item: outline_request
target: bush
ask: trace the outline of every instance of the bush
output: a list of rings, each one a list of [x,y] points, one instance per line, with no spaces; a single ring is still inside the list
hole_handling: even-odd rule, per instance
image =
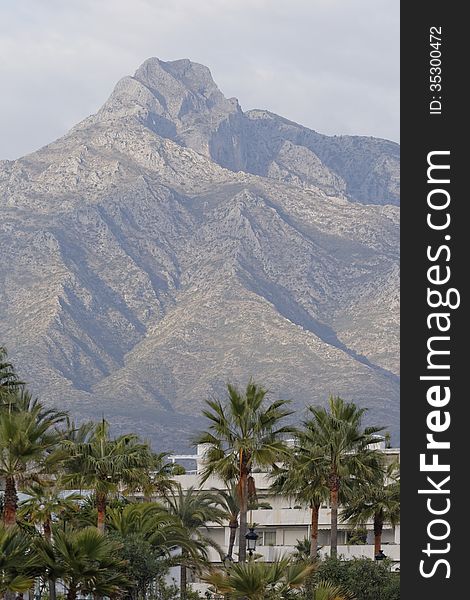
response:
[[[351,590],[356,596],[357,600],[400,600],[400,579],[399,574],[390,571],[390,562],[385,560],[379,563],[369,559],[354,559],[347,562],[332,558],[328,558],[321,562],[317,571],[314,576],[314,581],[326,580]]]
[[[362,528],[358,528],[348,532],[347,544],[352,545],[363,545],[367,543],[367,530]]]

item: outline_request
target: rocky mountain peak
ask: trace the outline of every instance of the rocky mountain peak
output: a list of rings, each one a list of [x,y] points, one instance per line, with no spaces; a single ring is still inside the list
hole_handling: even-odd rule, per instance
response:
[[[329,137],[262,109],[243,113],[236,100],[224,98],[206,67],[185,59],[167,62],[151,57],[133,75],[122,78],[103,107],[63,137],[23,159],[0,162],[0,316],[0,342],[6,346],[22,377],[43,400],[71,409],[77,420],[106,415],[117,431],[138,431],[152,439],[160,450],[182,450],[200,424],[197,420],[204,398],[224,395],[227,380],[244,386],[250,375],[268,387],[275,397],[290,398],[301,412],[306,404],[324,402],[330,392],[372,408],[373,421],[398,429],[398,223],[399,147],[392,142],[356,136]]]
[[[154,57],[148,59],[139,67],[135,73],[134,78],[142,83],[158,95],[166,96],[179,91],[183,97],[189,92],[207,99],[212,98],[214,103],[223,99],[223,95],[215,83],[209,70],[206,66],[192,62],[188,59],[183,59],[166,62]]]
[[[119,122],[122,130],[122,120],[136,121],[158,136],[169,139],[194,150],[225,168],[236,172],[243,171],[306,188],[319,188],[329,196],[344,197],[355,202],[378,204],[399,204],[399,145],[389,141],[357,136],[326,136],[264,109],[254,109],[244,113],[236,98],[226,98],[213,80],[210,70],[204,65],[185,59],[166,62],[154,57],[146,60],[133,75],[125,77],[119,81],[109,99],[95,116],[85,122],[86,126],[95,122]]]
[[[109,99],[97,114],[95,120],[100,121],[118,120],[134,118],[160,136],[171,139],[208,157],[212,156],[211,144],[219,129],[230,129],[231,125],[222,125],[232,120],[237,121],[243,114],[236,98],[226,99],[214,81],[209,69],[205,66],[186,59],[166,62],[154,57],[148,59],[138,68],[133,77],[127,76],[119,81]],[[232,159],[229,168],[242,166],[233,164]],[[233,156],[233,149],[229,149],[228,154]]]

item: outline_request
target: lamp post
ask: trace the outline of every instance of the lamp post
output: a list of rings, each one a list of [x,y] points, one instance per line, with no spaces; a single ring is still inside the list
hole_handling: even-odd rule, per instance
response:
[[[259,535],[254,531],[254,527],[249,527],[249,531],[245,536],[246,541],[247,539],[247,549],[249,553],[250,559],[253,555],[253,553],[256,549],[256,542],[259,537]]]
[[[375,556],[375,561],[381,561],[387,558],[382,549],[380,549],[380,550]]]

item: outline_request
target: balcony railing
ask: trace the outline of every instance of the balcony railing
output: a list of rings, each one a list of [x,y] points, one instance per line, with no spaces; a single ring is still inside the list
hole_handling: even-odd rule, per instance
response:
[[[365,558],[374,559],[374,545],[369,544],[363,545],[338,545],[338,557],[346,560],[350,560],[354,558]],[[294,553],[296,549],[295,546],[261,546],[256,549],[256,554],[262,556],[265,561],[270,562],[281,556]],[[400,544],[384,544],[382,549],[387,558],[395,562],[400,562]],[[208,548],[208,557],[211,562],[217,563],[221,561],[219,553],[212,548]],[[321,557],[329,556],[331,550],[330,546],[322,546],[320,552]],[[227,547],[222,547],[222,550],[226,555]],[[236,554],[237,547],[233,550]],[[235,553],[234,560],[237,560]]]

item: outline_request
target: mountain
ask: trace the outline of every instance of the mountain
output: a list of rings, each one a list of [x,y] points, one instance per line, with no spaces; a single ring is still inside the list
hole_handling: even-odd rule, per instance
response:
[[[58,140],[17,161],[0,161],[0,193],[2,216],[0,223],[0,342],[6,346],[21,375],[45,401],[70,410],[78,419],[105,415],[118,431],[133,430],[152,439],[156,449],[184,450],[190,445],[190,438],[201,426],[200,410],[205,398],[223,394],[226,380],[244,385],[250,376],[267,386],[274,397],[290,398],[300,411],[308,403],[324,402],[331,392],[370,407],[370,419],[398,432],[399,228],[399,147],[392,142],[368,137],[325,136],[262,109],[243,112],[236,98],[225,99],[206,67],[186,60],[164,62],[151,57],[130,77],[123,77],[101,109]]]

